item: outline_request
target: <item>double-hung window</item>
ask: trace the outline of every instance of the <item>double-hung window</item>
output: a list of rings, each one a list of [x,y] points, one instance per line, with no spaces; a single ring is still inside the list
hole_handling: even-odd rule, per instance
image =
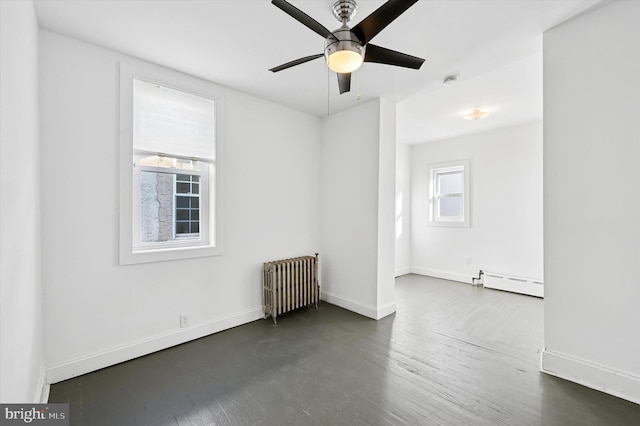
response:
[[[430,186],[430,223],[433,225],[452,226],[469,226],[469,183],[468,174],[469,170],[468,161],[464,160],[458,162],[438,165],[434,165],[429,168]]]
[[[220,138],[219,123],[221,100],[215,87],[212,91],[209,83],[172,71],[152,67],[152,71],[121,64],[121,189],[120,264],[149,262],[207,256],[221,254],[220,182]]]

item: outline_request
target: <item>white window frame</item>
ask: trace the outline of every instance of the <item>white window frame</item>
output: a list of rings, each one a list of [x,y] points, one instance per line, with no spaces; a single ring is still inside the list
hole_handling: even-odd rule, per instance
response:
[[[469,227],[470,225],[470,176],[470,165],[469,160],[459,160],[457,161],[428,165],[429,193],[428,205],[429,215],[428,225],[433,226],[456,227]],[[440,194],[438,188],[438,176],[458,172],[463,172],[463,192],[452,194]],[[438,207],[440,198],[457,197],[462,198],[463,208],[463,215],[455,217],[440,216]]]
[[[224,98],[222,89],[212,83],[173,70],[142,62],[120,64],[120,188],[119,265],[125,265],[223,255],[224,230],[222,202],[224,198],[223,190],[224,118]],[[169,242],[141,244],[139,203],[140,197],[139,170],[135,170],[135,162],[145,154],[136,150],[134,158],[133,133],[133,79],[142,80],[209,99],[215,101],[215,160],[205,168],[205,172],[198,170],[144,166],[142,170],[182,174],[208,174],[208,185],[200,186],[201,196],[200,204],[205,203],[208,213],[205,223],[206,232],[202,232],[202,216],[201,218],[201,238],[191,239],[180,238]],[[160,153],[147,153],[153,156]]]

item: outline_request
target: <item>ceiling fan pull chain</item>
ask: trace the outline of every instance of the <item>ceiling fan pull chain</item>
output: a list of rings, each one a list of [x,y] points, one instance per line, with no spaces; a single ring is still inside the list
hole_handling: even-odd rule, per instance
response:
[[[331,73],[328,67],[327,70],[327,116],[330,116],[330,75]]]

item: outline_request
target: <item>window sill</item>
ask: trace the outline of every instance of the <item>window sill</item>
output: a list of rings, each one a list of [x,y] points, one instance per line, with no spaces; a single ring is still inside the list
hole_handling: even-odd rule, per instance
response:
[[[466,228],[470,227],[470,225],[468,221],[462,222],[458,222],[450,221],[452,222],[442,221],[428,221],[426,226],[433,227],[451,227]]]
[[[127,265],[158,262],[216,256],[222,255],[222,248],[214,246],[192,246],[190,247],[177,247],[150,249],[133,251],[131,250],[125,252],[120,251],[119,265]]]

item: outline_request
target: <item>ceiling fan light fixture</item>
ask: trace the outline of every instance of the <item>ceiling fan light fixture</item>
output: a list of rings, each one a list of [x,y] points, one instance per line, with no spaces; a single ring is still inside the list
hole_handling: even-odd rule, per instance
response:
[[[327,65],[331,70],[340,73],[350,73],[358,69],[364,61],[364,56],[365,48],[348,27],[344,26],[333,32],[331,37],[328,37],[325,41],[325,57]]]
[[[468,120],[476,120],[484,118],[488,116],[489,112],[479,109],[475,109],[470,113],[465,115],[462,117]]]
[[[340,50],[330,54],[327,58],[327,64],[330,69],[338,73],[350,73],[358,69],[363,64],[363,58],[360,53],[349,50]]]

